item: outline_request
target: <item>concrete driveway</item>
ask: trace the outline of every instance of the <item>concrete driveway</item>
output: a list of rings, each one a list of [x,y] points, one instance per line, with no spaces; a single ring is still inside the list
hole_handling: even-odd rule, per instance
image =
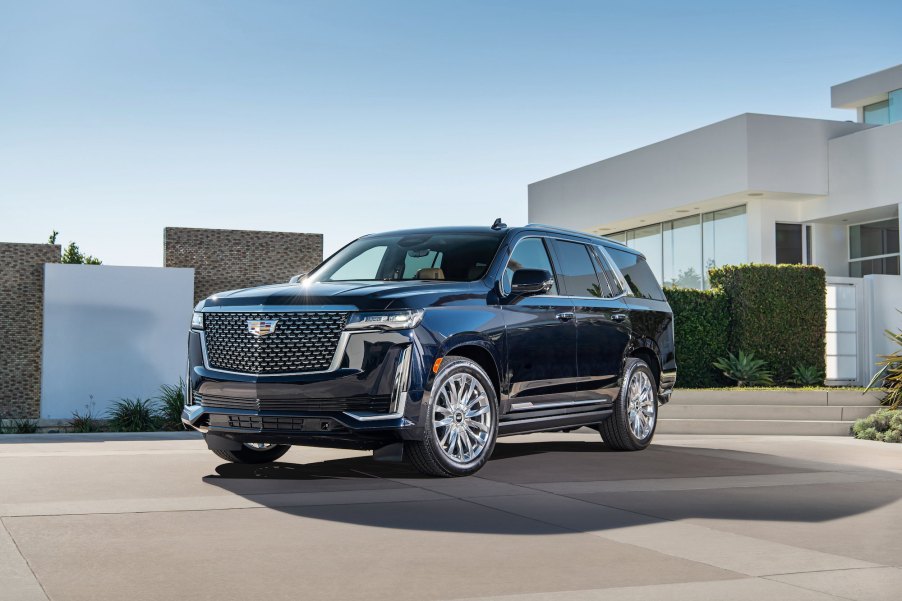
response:
[[[900,599],[902,591],[902,446],[827,437],[662,436],[644,453],[616,453],[603,449],[596,433],[570,433],[504,439],[479,477],[450,480],[423,478],[404,465],[379,464],[363,453],[295,448],[278,463],[258,468],[223,464],[194,435],[80,435],[0,436],[0,600],[240,599],[419,600],[459,599],[556,600],[710,599],[755,600]]]

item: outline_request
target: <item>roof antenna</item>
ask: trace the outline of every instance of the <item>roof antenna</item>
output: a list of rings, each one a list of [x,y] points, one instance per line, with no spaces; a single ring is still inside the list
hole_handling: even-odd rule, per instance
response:
[[[501,221],[500,217],[496,219],[491,227],[492,230],[499,230],[505,228],[507,228],[507,225]]]

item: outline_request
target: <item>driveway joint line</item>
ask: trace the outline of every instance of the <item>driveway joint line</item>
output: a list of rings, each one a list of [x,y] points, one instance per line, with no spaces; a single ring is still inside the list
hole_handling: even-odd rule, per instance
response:
[[[41,590],[45,598],[50,601],[51,597],[38,577],[28,559],[25,555],[9,529],[7,528],[3,517],[0,517],[0,525],[11,541],[16,551],[21,557],[32,576],[35,582]]]

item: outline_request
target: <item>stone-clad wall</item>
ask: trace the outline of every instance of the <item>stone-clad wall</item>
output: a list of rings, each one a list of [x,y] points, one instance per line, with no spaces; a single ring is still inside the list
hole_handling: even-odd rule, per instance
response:
[[[0,243],[0,419],[36,419],[40,418],[41,374],[43,339],[43,301],[44,263],[60,263],[61,249],[60,245],[12,243]]]
[[[164,258],[166,267],[190,267],[195,269],[194,298],[196,302],[214,293],[238,288],[284,282],[294,275],[310,270],[322,261],[323,245],[322,234],[181,228],[165,228],[164,237]]]

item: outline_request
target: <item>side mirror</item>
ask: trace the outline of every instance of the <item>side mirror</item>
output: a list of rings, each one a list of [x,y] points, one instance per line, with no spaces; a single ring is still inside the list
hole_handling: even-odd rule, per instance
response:
[[[552,288],[554,282],[552,274],[549,271],[540,269],[518,269],[513,273],[511,285],[511,293],[520,296],[532,295],[546,292]]]
[[[291,277],[288,283],[293,284],[300,282],[300,281],[306,277],[306,273],[302,273]]]

